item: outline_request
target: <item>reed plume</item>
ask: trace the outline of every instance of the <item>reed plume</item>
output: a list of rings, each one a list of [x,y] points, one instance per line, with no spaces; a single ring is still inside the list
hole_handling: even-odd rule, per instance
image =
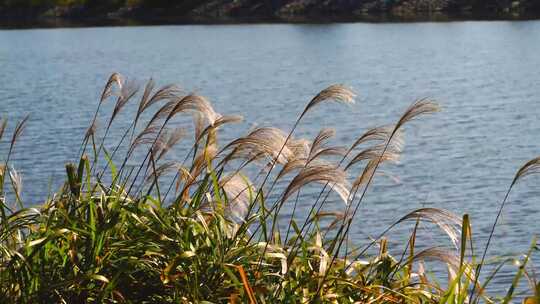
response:
[[[378,145],[372,146],[361,151],[355,155],[345,167],[345,170],[347,170],[352,166],[365,160],[375,160],[379,161],[380,157],[380,163],[389,162],[395,163],[399,162],[401,152],[401,147],[393,145],[380,144]]]
[[[2,118],[0,121],[0,141],[2,138],[7,125],[7,119]]]
[[[416,119],[423,115],[432,114],[440,111],[440,106],[436,103],[429,99],[425,98],[416,101],[410,106],[400,118],[396,125],[394,129],[397,130],[407,123]]]
[[[125,106],[139,90],[139,88],[138,84],[134,81],[127,81],[127,83],[126,84],[122,86],[111,116],[108,123],[108,126],[110,126],[116,117]]]
[[[232,216],[236,220],[244,220],[253,198],[253,192],[254,188],[248,178],[238,173],[229,175],[225,175],[220,182],[220,185],[225,193],[228,201],[225,214]]]
[[[354,92],[350,89],[342,85],[336,84],[328,87],[320,92],[310,101],[301,114],[299,120],[309,111],[313,108],[322,103],[328,101],[334,101],[343,103],[350,104],[354,103],[354,97],[356,96]]]
[[[122,89],[124,82],[124,78],[121,74],[117,73],[113,73],[109,78],[102,92],[99,104],[100,105],[107,99],[112,96],[116,94],[113,90],[113,85],[116,84],[120,91]]]
[[[175,105],[171,110],[168,117],[167,116],[167,121],[171,119],[174,116],[179,113],[184,113],[188,112],[193,113],[198,113],[204,117],[210,125],[213,125],[216,121],[221,115],[215,112],[213,108],[209,102],[205,97],[193,94],[190,94],[186,96],[179,99]]]
[[[153,152],[156,156],[156,161],[158,161],[175,145],[184,137],[186,133],[185,129],[181,128],[177,128],[169,132],[167,131],[162,132],[161,136],[158,139],[154,144],[153,148]]]
[[[175,100],[180,97],[181,97],[182,91],[177,85],[172,84],[166,85],[160,88],[151,96],[152,93],[155,86],[155,82],[151,78],[147,83],[139,104],[134,121],[134,129],[140,117],[145,111],[153,105],[158,103],[162,101],[171,101]]]
[[[13,133],[10,143],[11,146],[14,146],[17,140],[21,135],[23,132],[26,126],[26,124],[29,118],[29,115],[26,115],[22,120],[18,122]]]
[[[451,212],[447,210],[436,208],[422,208],[413,211],[404,216],[396,222],[393,226],[408,220],[423,221],[427,221],[431,222],[439,227],[449,237],[456,249],[459,247],[460,236],[460,232],[462,229],[461,223],[462,224],[461,218],[457,216]]]
[[[282,130],[271,127],[261,127],[255,129],[245,136],[237,139],[228,144],[223,150],[231,148],[234,148],[232,152],[226,157],[227,159],[240,158],[250,158],[254,155],[264,155],[269,158],[272,162],[276,162],[280,164],[285,164],[294,157],[294,153],[292,151],[286,144],[287,135]]]
[[[14,148],[15,144],[19,138],[22,134],[26,126],[27,122],[29,118],[29,115],[26,115],[23,119],[16,124],[15,129],[13,133],[10,141],[10,145],[9,149],[8,154],[5,161],[4,166],[7,167]]]
[[[175,171],[182,171],[186,170],[186,169],[182,167],[180,163],[174,161],[170,161],[160,165],[153,170],[151,174],[147,177],[147,182],[154,182],[158,180],[161,176],[168,173],[168,172]]]
[[[132,153],[134,149],[141,145],[149,144],[153,144],[158,133],[161,127],[157,126],[148,126],[136,136],[131,145],[128,151],[128,156]]]
[[[322,165],[312,165],[314,166],[309,166],[302,170],[295,176],[282,195],[282,201],[286,201],[290,195],[307,185],[314,182],[323,184],[328,183],[332,185],[332,189],[340,196],[342,200],[346,203],[349,196],[349,192],[350,186],[347,181],[347,176],[344,171],[334,166]]]
[[[531,175],[540,173],[540,156],[529,161],[520,168],[517,173],[516,173],[511,185],[513,186],[515,184],[520,180],[525,177]]]
[[[386,142],[391,136],[395,126],[384,126],[372,128],[367,131],[357,138],[354,143],[350,146],[349,150],[352,151],[361,144],[373,141],[381,141]],[[403,135],[401,131],[401,134],[395,134],[392,140],[395,145],[399,145],[399,144],[403,145]]]
[[[168,100],[172,100],[178,98],[183,92],[181,88],[177,85],[173,84],[169,84],[164,86],[160,88],[150,97],[151,94],[155,86],[155,83],[151,78],[147,83],[143,94],[141,98],[137,112],[138,116],[144,112],[150,107],[155,104],[161,101]]]
[[[222,115],[214,121],[214,124],[208,126],[202,130],[199,135],[196,139],[198,141],[204,136],[211,130],[213,129],[217,129],[222,126],[228,124],[232,124],[241,123],[243,120],[243,116],[239,115]]]
[[[10,179],[16,196],[18,201],[20,201],[22,190],[23,183],[22,182],[22,177],[13,167],[7,171],[9,171],[9,173]]]

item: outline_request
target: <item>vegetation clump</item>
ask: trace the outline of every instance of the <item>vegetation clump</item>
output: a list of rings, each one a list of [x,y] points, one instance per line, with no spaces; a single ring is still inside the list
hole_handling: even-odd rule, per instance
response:
[[[353,102],[354,92],[341,85],[332,85],[312,98],[289,132],[271,127],[258,127],[224,144],[218,143],[220,129],[240,121],[242,117],[218,114],[205,97],[193,94],[186,94],[175,85],[167,85],[156,89],[153,80],[148,82],[140,95],[136,113],[120,140],[112,144],[106,140],[116,118],[137,95],[138,88],[118,74],[113,74],[105,86],[94,117],[81,145],[79,160],[66,165],[66,180],[61,189],[38,206],[25,206],[21,194],[21,179],[10,163],[10,158],[26,124],[26,119],[17,124],[9,141],[9,151],[0,169],[0,300],[18,303],[386,303],[448,303],[511,302],[520,279],[526,276],[531,286],[529,304],[539,297],[540,287],[526,269],[532,252],[537,250],[535,242],[519,262],[521,266],[504,298],[497,299],[486,294],[485,289],[498,269],[479,281],[489,243],[481,254],[474,252],[469,216],[458,217],[449,211],[435,208],[422,208],[405,215],[368,244],[356,245],[350,236],[350,229],[379,168],[397,161],[402,150],[404,127],[417,118],[438,111],[437,103],[425,99],[414,102],[394,124],[368,129],[348,147],[334,146],[329,143],[334,131],[323,128],[313,140],[295,138],[295,130],[313,108],[332,101],[348,104]],[[455,248],[416,248],[416,230],[425,222],[433,224],[446,234]],[[407,224],[413,228],[405,250],[398,258],[391,255],[385,236],[394,226]],[[192,115],[194,140],[187,144],[189,151],[180,162],[169,153],[189,132],[173,127],[175,119]],[[442,284],[431,276],[425,261],[439,263],[448,268],[448,283]],[[538,171],[540,163],[538,158],[524,165],[518,172],[510,188],[522,178]],[[102,133],[96,129],[102,107],[112,99],[116,101]],[[333,197],[344,202],[339,212],[329,212],[326,208]],[[302,189],[320,184],[318,195],[303,195]],[[298,212],[297,207],[304,202],[310,205],[308,214]],[[4,132],[7,121],[0,122],[0,140]]]

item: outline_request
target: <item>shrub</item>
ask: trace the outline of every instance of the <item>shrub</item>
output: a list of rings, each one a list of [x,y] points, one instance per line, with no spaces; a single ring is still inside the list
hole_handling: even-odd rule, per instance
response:
[[[378,168],[395,162],[401,152],[403,127],[411,121],[439,110],[431,100],[418,100],[392,125],[369,129],[347,148],[329,145],[333,131],[323,128],[313,140],[295,138],[294,131],[313,108],[327,102],[353,103],[354,93],[342,85],[330,86],[311,99],[289,133],[270,127],[258,127],[223,145],[218,144],[220,130],[241,117],[218,114],[204,97],[185,93],[172,84],[156,89],[153,81],[148,82],[142,92],[135,116],[119,141],[108,148],[107,138],[116,118],[137,93],[137,88],[114,73],[105,86],[94,117],[81,145],[79,160],[66,165],[66,182],[60,190],[37,207],[25,207],[20,195],[20,177],[10,165],[10,157],[26,123],[26,119],[17,124],[9,142],[10,148],[0,172],[0,299],[23,303],[192,303],[205,302],[294,303],[317,302],[342,303],[471,303],[493,301],[484,291],[489,279],[482,283],[478,279],[488,247],[479,262],[472,251],[471,226],[467,215],[459,217],[444,209],[422,208],[405,215],[369,244],[355,248],[349,240],[350,228]],[[455,245],[455,250],[436,247],[421,250],[416,247],[416,231],[421,222],[429,222],[440,228]],[[171,128],[174,120],[183,115],[193,116],[195,139],[183,161],[172,160],[168,153],[184,136],[185,130]],[[391,256],[385,236],[394,227],[409,222],[414,226],[401,258]],[[435,261],[448,267],[449,282],[444,287],[428,275],[423,261]],[[96,127],[103,104],[114,98],[116,102],[100,137]],[[535,242],[525,256],[504,302],[509,302],[535,247]],[[534,159],[519,170],[513,184],[539,169],[540,159]],[[332,194],[344,201],[340,212],[328,212],[325,208]],[[321,185],[316,197],[301,195],[301,189],[313,184]],[[306,200],[311,206],[308,215],[296,212],[300,200]],[[7,124],[4,119],[0,125],[0,140]],[[286,216],[282,211],[285,203],[293,213]]]

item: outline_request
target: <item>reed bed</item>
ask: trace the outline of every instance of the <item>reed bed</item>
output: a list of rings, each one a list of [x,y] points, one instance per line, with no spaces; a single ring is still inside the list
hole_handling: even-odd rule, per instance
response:
[[[5,134],[7,119],[0,122],[0,140],[4,137],[10,148],[0,168],[0,302],[31,303],[452,303],[508,303],[515,301],[516,289],[521,279],[530,285],[526,303],[538,303],[540,289],[529,265],[530,257],[538,248],[534,239],[528,253],[505,263],[519,262],[513,282],[502,297],[490,296],[484,291],[501,267],[482,273],[493,234],[512,187],[522,179],[540,171],[540,158],[533,159],[519,169],[502,202],[485,248],[475,248],[468,215],[458,216],[447,210],[426,207],[406,214],[367,244],[356,244],[350,235],[350,228],[381,169],[398,161],[403,149],[403,133],[408,123],[440,110],[435,102],[425,99],[414,102],[395,123],[367,130],[349,146],[334,146],[329,143],[335,131],[323,128],[314,139],[296,138],[295,131],[312,109],[331,102],[349,104],[354,102],[354,93],[343,85],[333,85],[323,90],[307,103],[291,130],[286,131],[271,127],[256,127],[228,142],[219,143],[220,130],[243,119],[239,116],[218,114],[205,97],[185,92],[175,85],[158,87],[151,79],[142,89],[115,72],[107,81],[93,118],[80,146],[78,160],[66,165],[66,179],[61,189],[38,206],[28,207],[23,203],[21,177],[9,162],[28,118],[17,123],[11,136]],[[417,228],[426,223],[432,224],[448,237],[453,247],[417,248]],[[126,107],[136,107],[136,113],[120,140],[111,144],[107,139],[116,119]],[[387,237],[397,225],[409,225],[413,229],[400,255],[391,255]],[[432,275],[428,265],[441,264],[448,273],[448,280],[444,282]],[[192,116],[193,128],[174,128],[174,120]],[[171,157],[171,151],[181,143],[190,151],[181,158]],[[342,201],[338,211],[327,211],[332,196]],[[317,195],[304,195],[302,189],[319,185]],[[299,214],[299,203],[310,205],[308,214]],[[112,113],[102,113],[104,103],[113,103]],[[284,207],[293,211],[284,215]]]

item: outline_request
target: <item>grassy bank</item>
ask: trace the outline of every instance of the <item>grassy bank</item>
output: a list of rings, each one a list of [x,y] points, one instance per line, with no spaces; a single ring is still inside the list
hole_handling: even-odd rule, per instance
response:
[[[62,188],[38,206],[28,208],[22,200],[21,178],[10,162],[27,120],[16,123],[12,134],[5,134],[7,120],[0,121],[0,139],[10,148],[0,167],[0,302],[33,303],[421,303],[483,303],[516,301],[516,286],[529,286],[527,303],[536,303],[540,290],[529,264],[530,257],[537,249],[535,240],[520,259],[507,261],[519,263],[513,280],[501,297],[497,298],[484,292],[500,268],[484,269],[490,247],[475,247],[468,215],[458,216],[447,210],[424,207],[406,214],[367,244],[356,244],[349,232],[375,178],[383,178],[381,169],[398,161],[403,147],[403,133],[410,122],[439,111],[438,105],[430,100],[417,100],[389,125],[368,129],[349,146],[331,146],[332,129],[322,129],[314,139],[296,138],[295,128],[309,118],[311,109],[354,103],[354,92],[338,84],[326,88],[309,101],[291,130],[284,131],[273,127],[256,127],[228,142],[220,142],[220,132],[230,124],[240,122],[242,117],[218,114],[204,97],[185,93],[173,84],[157,88],[152,80],[141,89],[114,73],[106,84],[87,132],[81,142],[78,159],[66,165],[66,179]],[[417,230],[421,225],[433,225],[447,236],[453,247],[417,248]],[[410,225],[412,233],[397,256],[385,239],[397,225]],[[126,107],[138,108],[129,126],[117,142],[110,142],[107,137]],[[517,171],[507,193],[522,179],[539,171],[540,161],[537,157]],[[431,265],[443,265],[449,280],[442,281],[432,274]],[[175,128],[175,121],[186,117],[194,119],[190,129]],[[189,152],[178,160],[169,152],[183,144]],[[490,241],[506,202],[504,197],[489,237]],[[327,211],[331,200],[342,201],[339,211]],[[319,189],[315,196],[302,193],[307,187]],[[297,211],[300,204],[310,206],[307,215]],[[112,113],[101,111],[107,103],[114,103]]]

